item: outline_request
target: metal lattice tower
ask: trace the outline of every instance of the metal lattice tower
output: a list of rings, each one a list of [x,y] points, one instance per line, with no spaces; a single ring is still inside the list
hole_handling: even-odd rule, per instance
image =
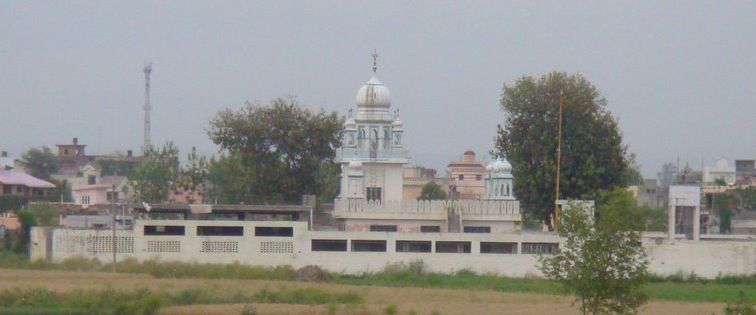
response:
[[[145,102],[143,107],[144,113],[144,137],[143,150],[147,150],[147,148],[151,145],[150,130],[150,113],[151,109],[150,98],[150,81],[151,67],[151,63],[148,63],[143,70],[145,75]]]

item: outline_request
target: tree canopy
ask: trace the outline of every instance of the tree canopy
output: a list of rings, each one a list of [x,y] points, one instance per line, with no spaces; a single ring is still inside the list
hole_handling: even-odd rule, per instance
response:
[[[163,146],[159,148],[151,146],[147,147],[139,163],[134,170],[130,179],[135,190],[135,198],[139,201],[153,203],[157,203],[165,201],[167,197],[169,189],[173,186],[177,179],[178,173],[178,150],[172,142],[168,142]]]
[[[559,223],[559,235],[565,238],[559,252],[553,255],[544,255],[539,257],[539,268],[550,279],[560,282],[564,288],[575,294],[582,314],[634,314],[649,298],[642,288],[647,278],[648,261],[638,233],[629,229],[632,225],[629,218],[623,217],[626,211],[618,206],[607,206],[596,220],[588,210],[571,202],[569,207],[561,213]]]
[[[247,103],[242,109],[236,111],[229,109],[220,111],[210,122],[209,136],[225,155],[217,161],[220,165],[211,167],[211,174],[213,170],[225,173],[236,172],[233,181],[237,186],[224,185],[217,181],[213,182],[214,190],[220,198],[233,202],[257,203],[300,202],[303,194],[314,194],[322,198],[334,198],[338,184],[338,169],[333,161],[335,150],[340,144],[342,121],[335,112],[328,113],[322,110],[315,112],[301,106],[295,98],[278,98],[265,105]],[[214,179],[217,175],[210,175]]]
[[[58,171],[58,157],[51,151],[49,147],[44,146],[39,148],[32,148],[26,151],[22,156],[22,160],[28,173],[33,176],[42,179],[49,180],[51,175]]]
[[[560,199],[594,199],[601,190],[609,191],[625,185],[628,177],[628,164],[627,147],[623,144],[617,121],[606,108],[607,102],[598,89],[581,75],[571,75],[560,72],[553,72],[538,78],[524,76],[512,85],[504,85],[500,104],[506,115],[505,124],[499,125],[494,154],[506,157],[514,166],[514,191],[521,201],[526,215],[532,218],[547,219],[554,209],[555,193],[557,136],[560,94],[564,96],[563,111],[560,189]]]
[[[417,199],[420,200],[443,200],[447,199],[447,195],[437,183],[430,181],[422,187],[420,195]]]

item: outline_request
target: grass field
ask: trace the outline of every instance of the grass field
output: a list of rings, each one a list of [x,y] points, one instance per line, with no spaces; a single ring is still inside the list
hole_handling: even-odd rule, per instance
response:
[[[18,270],[0,269],[0,291],[18,291],[43,289],[58,295],[72,295],[110,290],[133,293],[139,291],[146,291],[163,299],[159,302],[152,301],[161,307],[159,314],[241,314],[246,310],[247,314],[464,314],[552,314],[557,312],[561,315],[577,314],[569,296],[531,293],[507,293],[488,290],[459,290],[428,288],[401,288],[378,286],[361,286],[337,284],[318,284],[290,281],[261,280],[199,279],[180,279],[158,278],[144,274],[116,274],[95,272]],[[652,301],[643,309],[642,314],[721,314],[725,303],[708,303]],[[260,298],[259,293],[265,290],[290,296],[283,298]],[[205,297],[188,294],[193,289],[200,289],[205,292]],[[15,308],[17,314],[29,313],[22,308]],[[5,314],[13,313],[13,308],[7,308]],[[215,296],[216,301],[206,297]]]
[[[0,285],[0,314],[152,314],[156,310],[163,314],[446,314],[546,314],[550,313],[577,314],[571,296],[565,294],[556,282],[543,279],[504,278],[493,275],[480,275],[465,271],[452,275],[428,273],[421,262],[386,266],[383,271],[355,276],[327,273],[328,283],[315,284],[295,281],[295,270],[287,266],[272,268],[234,264],[196,264],[172,262],[126,260],[118,264],[118,274],[108,273],[110,265],[87,259],[78,258],[56,263],[45,261],[28,262],[24,257],[0,254]],[[665,278],[653,278],[645,286],[653,300],[640,312],[644,314],[722,314],[725,302],[733,302],[741,290],[752,300],[756,300],[756,275],[745,277],[725,277],[714,280],[704,280],[678,275]]]

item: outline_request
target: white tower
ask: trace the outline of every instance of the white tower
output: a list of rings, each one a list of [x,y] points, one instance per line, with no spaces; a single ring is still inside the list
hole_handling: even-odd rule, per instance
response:
[[[486,195],[485,199],[490,200],[515,200],[513,192],[513,183],[512,166],[506,159],[498,158],[486,167],[487,175],[486,173],[485,184]]]
[[[344,127],[342,147],[338,149],[336,161],[341,164],[342,172],[340,198],[345,199],[365,199],[378,202],[403,200],[402,183],[402,166],[409,162],[408,152],[403,144],[403,125],[398,116],[398,111],[391,112],[391,99],[389,91],[376,76],[377,68],[377,54],[373,53],[373,73],[371,78],[358,90],[355,101],[358,109],[354,115],[351,108]]]
[[[144,131],[143,150],[145,150],[151,145],[150,130],[150,113],[151,109],[150,98],[150,81],[151,67],[151,63],[148,63],[143,70],[145,75],[145,102],[143,107],[144,113]]]

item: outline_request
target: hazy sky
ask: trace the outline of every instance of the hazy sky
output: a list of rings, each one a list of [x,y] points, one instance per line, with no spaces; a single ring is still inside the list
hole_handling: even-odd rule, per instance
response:
[[[391,90],[394,109],[399,106],[413,163],[443,168],[468,148],[484,155],[492,148],[497,124],[504,120],[498,103],[503,83],[512,83],[522,75],[539,75],[554,70],[582,73],[604,93],[632,152],[637,154],[645,176],[656,174],[662,163],[680,158],[698,169],[702,158],[710,165],[719,156],[756,159],[756,2],[714,1],[581,2],[545,1],[498,2],[470,1],[345,1],[341,2],[225,1],[91,1],[4,1],[0,1],[0,146],[16,157],[29,147],[70,142],[72,136],[89,145],[88,153],[100,153],[139,148],[142,142],[143,62],[152,60],[152,134],[154,144],[174,140],[185,154],[192,146],[209,155],[218,151],[205,134],[209,119],[221,108],[240,108],[245,100],[265,102],[278,96],[295,95],[306,106],[347,113],[358,88],[370,77],[371,53],[375,47],[379,54],[379,77]]]

